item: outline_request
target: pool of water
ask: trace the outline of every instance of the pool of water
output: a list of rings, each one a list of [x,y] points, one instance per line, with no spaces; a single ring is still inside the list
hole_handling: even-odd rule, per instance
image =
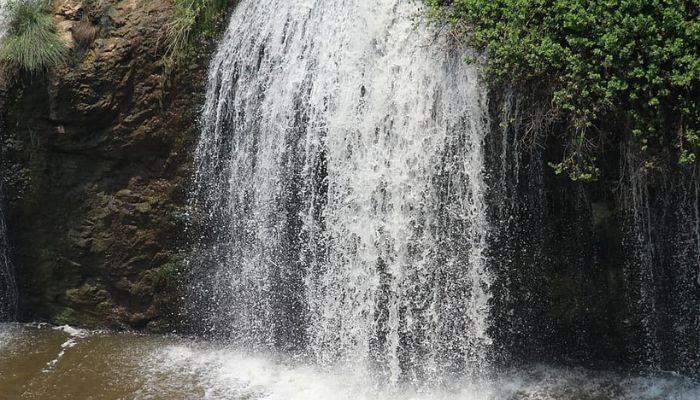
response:
[[[66,327],[38,325],[0,324],[0,399],[86,399],[152,399],[175,400],[179,399],[286,400],[459,400],[695,400],[700,399],[700,384],[672,374],[651,377],[631,376],[574,369],[563,369],[537,365],[521,370],[507,372],[485,381],[461,381],[447,389],[427,388],[423,389],[387,388],[377,381],[349,368],[338,368],[328,371],[298,361],[245,353],[225,346],[173,337],[82,330]]]

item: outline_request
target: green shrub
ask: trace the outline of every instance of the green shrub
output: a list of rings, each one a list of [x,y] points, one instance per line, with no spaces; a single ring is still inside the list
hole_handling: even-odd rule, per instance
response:
[[[232,1],[228,0],[172,0],[172,9],[170,21],[167,26],[167,41],[166,54],[164,60],[166,72],[170,71],[184,58],[190,53],[198,40],[210,40],[215,34]]]
[[[9,31],[0,49],[0,59],[9,67],[33,73],[44,71],[64,61],[67,50],[56,33],[51,13],[46,2],[41,0],[14,0],[9,5],[9,14],[10,26]]]
[[[695,0],[456,0],[449,2],[439,0],[426,0],[436,16],[450,23],[456,33],[485,54],[484,63],[492,83],[513,85],[545,94],[558,128],[563,127],[557,134],[568,147],[562,162],[553,164],[556,172],[567,173],[574,179],[594,179],[597,172],[595,165],[596,152],[604,140],[620,140],[624,137],[630,137],[637,141],[642,152],[652,159],[656,153],[674,148],[681,163],[693,163],[700,146],[700,2]]]

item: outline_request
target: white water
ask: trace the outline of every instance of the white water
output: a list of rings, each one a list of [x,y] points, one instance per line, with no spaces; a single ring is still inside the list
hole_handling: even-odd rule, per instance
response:
[[[475,70],[463,61],[464,49],[449,51],[446,42],[422,22],[420,3],[406,0],[380,0],[369,3],[358,0],[245,0],[237,8],[210,68],[208,93],[202,119],[204,128],[196,153],[195,211],[209,231],[191,263],[206,279],[193,288],[198,310],[209,308],[202,317],[212,332],[256,348],[306,349],[322,365],[342,365],[390,380],[447,380],[450,373],[473,375],[488,369],[490,276],[484,257],[486,226],[483,142],[487,127],[485,97]]]
[[[673,375],[651,377],[627,376],[610,373],[599,373],[578,369],[561,369],[540,365],[530,365],[519,370],[502,373],[489,380],[475,379],[463,379],[451,382],[444,388],[385,387],[376,385],[352,369],[338,369],[331,372],[320,370],[316,367],[258,355],[254,356],[230,349],[218,349],[200,345],[175,344],[165,347],[150,354],[143,367],[146,372],[146,386],[156,390],[143,390],[141,399],[163,388],[162,378],[169,375],[171,386],[182,385],[182,376],[196,377],[196,381],[203,387],[204,399],[325,400],[578,400],[587,399],[610,400],[696,400],[700,395],[700,387],[695,383]]]
[[[0,0],[0,40],[2,40],[6,34],[9,27],[8,26],[9,21],[8,20],[8,0]]]

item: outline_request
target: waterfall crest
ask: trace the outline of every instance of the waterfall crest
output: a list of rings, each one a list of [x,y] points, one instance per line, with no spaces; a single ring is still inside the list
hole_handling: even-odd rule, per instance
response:
[[[204,230],[190,264],[198,277],[192,288],[198,322],[204,319],[208,332],[256,348],[277,348],[308,353],[324,366],[340,362],[382,373],[393,382],[403,379],[445,379],[453,372],[476,374],[488,365],[490,277],[485,258],[488,225],[486,217],[483,144],[488,126],[485,93],[477,78],[477,70],[463,61],[464,49],[445,50],[448,44],[422,22],[420,5],[407,0],[380,0],[371,4],[357,0],[321,1],[246,0],[238,6],[211,65],[202,132],[195,156],[196,169],[193,207]]]

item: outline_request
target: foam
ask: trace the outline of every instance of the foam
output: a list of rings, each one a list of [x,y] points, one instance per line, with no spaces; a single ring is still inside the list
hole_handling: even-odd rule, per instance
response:
[[[294,400],[506,400],[578,400],[582,399],[611,400],[694,400],[700,399],[700,384],[678,375],[668,374],[647,377],[588,371],[584,369],[568,369],[537,365],[496,375],[490,379],[462,380],[439,388],[431,387],[385,385],[363,374],[341,366],[326,371],[314,366],[257,354],[248,354],[237,350],[196,345],[179,344],[165,347],[154,352],[146,368],[152,376],[174,376],[195,378],[202,389],[204,398],[212,400],[223,399]]]

